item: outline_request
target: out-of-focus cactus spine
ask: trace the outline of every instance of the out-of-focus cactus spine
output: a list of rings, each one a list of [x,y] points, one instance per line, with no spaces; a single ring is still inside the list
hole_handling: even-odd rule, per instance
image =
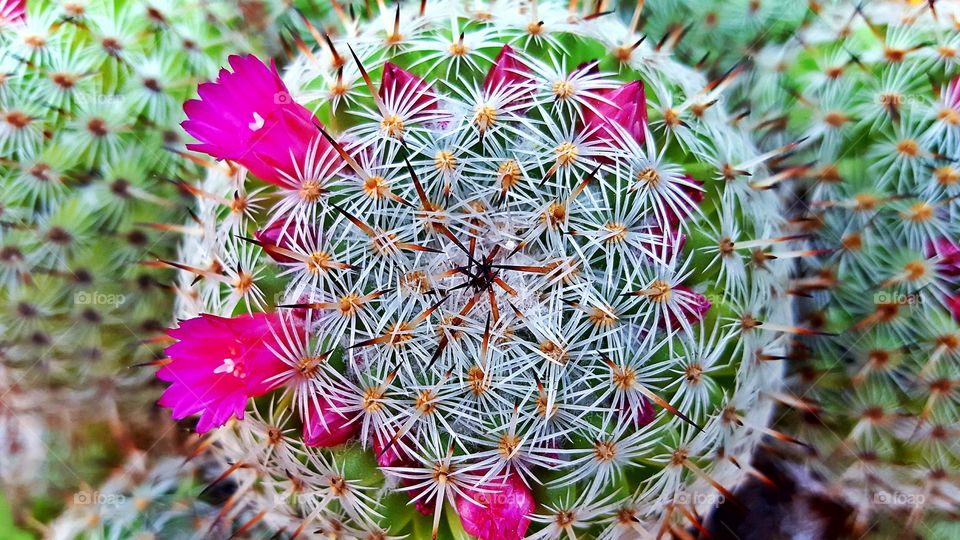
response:
[[[955,2],[911,2],[878,1],[856,5],[838,5],[822,9],[810,25],[782,48],[782,69],[775,85],[750,89],[758,95],[780,97],[765,101],[769,115],[782,118],[786,136],[807,138],[783,178],[810,178],[797,222],[822,255],[807,259],[807,273],[796,290],[811,297],[801,306],[809,325],[837,335],[799,340],[793,356],[792,393],[783,400],[795,411],[784,420],[784,429],[811,445],[803,461],[857,509],[857,528],[891,532],[905,527],[936,538],[927,522],[956,519],[960,491],[957,476],[958,373],[960,369],[960,312],[957,308],[958,244],[957,196],[960,173],[960,6]]]
[[[0,2],[0,263],[0,358],[3,364],[3,396],[19,396],[5,402],[4,414],[17,415],[15,408],[28,402],[30,418],[46,418],[42,432],[26,434],[53,449],[26,489],[57,499],[82,477],[93,482],[83,462],[101,467],[114,454],[90,426],[122,423],[129,432],[147,424],[153,394],[142,387],[152,381],[149,370],[127,368],[156,358],[156,348],[142,344],[169,323],[170,272],[140,265],[147,253],[170,254],[177,234],[147,225],[176,222],[186,215],[174,183],[197,177],[200,167],[178,154],[183,150],[178,124],[183,115],[180,104],[194,92],[197,81],[213,76],[228,52],[246,51],[243,36],[231,32],[222,21],[236,14],[216,3],[188,0],[33,0]],[[63,451],[92,436],[107,446],[95,456]],[[44,477],[68,462],[63,479]],[[5,477],[15,484],[30,475],[18,469],[19,478]],[[12,444],[20,434],[2,438]]]

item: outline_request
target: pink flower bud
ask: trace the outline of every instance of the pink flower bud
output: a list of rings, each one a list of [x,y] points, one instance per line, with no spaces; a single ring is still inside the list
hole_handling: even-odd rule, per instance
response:
[[[682,250],[685,244],[686,236],[677,229],[671,229],[668,234],[660,226],[654,226],[644,233],[652,236],[652,239],[639,241],[639,245],[643,247],[643,253],[649,256],[650,253],[654,254],[658,259],[665,260],[669,260]]]
[[[350,416],[335,409],[344,405],[334,400],[332,402],[322,397],[318,397],[319,406],[310,400],[308,407],[308,417],[303,422],[303,439],[306,446],[319,447],[332,447],[345,443],[356,435],[360,428],[360,423],[356,421],[351,422]]]
[[[465,531],[480,540],[519,540],[524,537],[530,522],[529,515],[535,510],[536,504],[530,490],[515,472],[506,477],[493,479],[477,490],[466,490],[472,501],[460,495],[456,500],[456,508]],[[473,500],[482,505],[476,505]]]
[[[513,49],[508,45],[504,45],[495,60],[484,81],[484,89],[487,95],[496,94],[504,95],[514,99],[529,101],[532,97],[535,90],[533,79],[529,74],[529,69],[520,60]]]
[[[948,295],[946,299],[946,304],[948,308],[951,312],[953,316],[954,320],[960,323],[960,295]]]
[[[201,414],[196,430],[201,433],[223,425],[233,416],[241,419],[248,399],[261,395],[272,389],[270,379],[286,369],[286,364],[270,350],[278,348],[274,332],[280,332],[280,317],[276,314],[258,313],[230,318],[224,318],[206,314],[181,322],[177,328],[169,329],[166,334],[178,341],[164,350],[170,361],[156,373],[158,378],[171,383],[158,401],[161,406],[173,409],[173,417],[177,420],[196,413]]]
[[[945,276],[954,277],[960,276],[960,245],[947,238],[939,238],[928,243],[926,250],[926,255],[931,258],[939,258],[937,265],[937,270]]]
[[[0,0],[0,28],[7,25],[22,24],[26,22],[26,0]]]
[[[284,226],[288,223],[285,218],[280,218],[275,221],[266,228],[258,230],[254,233],[255,238],[259,241],[270,246],[276,246],[290,250],[293,250],[294,246],[292,242],[293,234]],[[267,249],[266,252],[273,260],[279,263],[294,263],[298,261],[286,255]],[[283,238],[281,241],[281,234]]]
[[[683,285],[680,285],[675,288],[676,291],[686,294],[689,299],[688,304],[688,310],[686,314],[687,321],[692,324],[703,321],[712,304],[708,298],[702,294],[695,292],[691,289]]]
[[[400,441],[390,444],[390,438],[381,442],[379,435],[373,434],[371,437],[373,450],[378,462],[378,466],[382,467],[403,466],[414,466],[415,462],[403,449],[402,443],[410,439],[406,436],[402,437]]]
[[[410,114],[409,120],[413,120],[426,113],[437,110],[438,106],[435,94],[429,86],[423,79],[412,73],[405,70],[390,62],[385,62],[380,87],[378,94],[381,100],[389,103],[396,100],[413,101],[407,108]]]
[[[645,130],[647,123],[646,101],[643,82],[638,80],[624,85],[616,89],[595,92],[607,101],[593,100],[583,110],[584,130],[594,130],[589,138],[596,140],[602,139],[614,143],[622,138],[620,127],[640,145],[645,141]]]
[[[655,419],[655,411],[651,402],[646,397],[640,396],[638,401],[635,406],[627,400],[622,401],[620,409],[622,414],[629,415],[634,424],[638,428],[650,424]]]
[[[698,205],[704,200],[705,194],[702,189],[697,189],[697,187],[702,187],[703,183],[695,179],[688,175],[685,175],[685,183],[680,186],[682,190],[693,204],[693,206],[688,206],[685,201],[681,201],[676,213],[673,208],[669,207],[665,209],[668,223],[673,226],[679,225],[682,221],[686,219],[693,213],[694,207]]]

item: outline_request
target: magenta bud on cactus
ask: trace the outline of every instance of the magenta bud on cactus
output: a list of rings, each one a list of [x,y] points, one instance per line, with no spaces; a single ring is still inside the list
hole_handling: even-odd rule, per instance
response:
[[[385,101],[398,100],[406,96],[408,114],[403,116],[408,120],[413,120],[427,112],[438,109],[436,96],[424,80],[416,75],[405,70],[392,63],[388,62],[384,66],[380,89],[378,95],[380,99]],[[403,126],[398,126],[401,130]]]
[[[26,0],[2,0],[0,3],[0,27],[11,25],[23,24],[26,20]]]
[[[613,141],[621,139],[620,128],[640,145],[644,142],[647,125],[646,98],[642,81],[633,81],[615,89],[603,92],[597,92],[604,100],[593,100],[592,107],[585,108],[583,112],[585,129],[594,129],[593,137]]]
[[[279,327],[279,317],[274,314],[260,313],[229,318],[206,315],[184,321],[176,328],[168,330],[168,335],[178,341],[164,350],[170,361],[156,373],[159,379],[172,383],[159,400],[159,405],[173,409],[173,418],[180,419],[193,414],[201,413],[196,430],[201,433],[223,425],[234,415],[241,420],[248,399],[263,394],[271,389],[270,379],[283,370],[284,364],[270,349],[276,345],[272,329]]]
[[[344,414],[339,413],[336,407],[343,405],[320,397],[317,402],[310,401],[308,405],[310,410],[304,422],[303,431],[304,442],[307,446],[318,447],[332,447],[345,443],[356,435],[360,428],[360,424]]]
[[[268,246],[274,246],[288,250],[293,249],[293,236],[287,231],[286,220],[282,219],[278,219],[266,227],[255,232],[255,236],[256,240]],[[296,259],[274,249],[267,249],[267,254],[278,263],[287,264],[292,264],[296,262]]]
[[[937,258],[937,270],[944,275],[952,277],[960,276],[960,245],[947,238],[939,238],[927,244],[927,256]]]
[[[498,92],[513,93],[510,89],[514,87],[520,87],[522,96],[517,96],[524,101],[529,101],[534,93],[534,82],[529,73],[529,69],[519,58],[509,45],[504,45],[487,74],[484,81],[484,89],[489,95]]]
[[[456,501],[456,508],[465,531],[479,540],[518,540],[524,537],[530,522],[528,515],[535,511],[536,504],[530,489],[517,474],[510,474],[503,478],[494,479],[475,490],[466,490],[468,497],[459,496]]]

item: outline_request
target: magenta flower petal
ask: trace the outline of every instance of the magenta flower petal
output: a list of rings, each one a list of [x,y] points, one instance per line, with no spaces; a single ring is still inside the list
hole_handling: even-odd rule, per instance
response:
[[[706,316],[706,314],[712,306],[711,302],[705,295],[695,292],[691,289],[683,285],[680,285],[674,288],[677,291],[687,295],[688,299],[690,299],[688,311],[685,314],[688,322],[693,323],[702,322]]]
[[[257,230],[254,234],[255,238],[259,241],[270,246],[276,246],[293,251],[293,235],[291,231],[287,230],[287,221],[284,217],[276,220],[271,224],[263,229]],[[275,261],[279,263],[295,263],[296,260],[286,255],[270,249],[266,249],[267,254]]]
[[[26,0],[0,0],[0,27],[8,25],[21,24],[26,23]]]
[[[465,531],[481,540],[519,540],[524,537],[530,522],[529,516],[535,509],[536,505],[530,490],[515,472],[504,478],[492,480],[486,485],[482,486],[483,490],[467,490],[469,497],[482,504],[479,506],[465,497],[459,495],[456,500],[456,508]]]
[[[954,320],[960,323],[960,295],[948,295],[946,299],[946,304],[948,308],[951,312],[953,316]]]
[[[616,89],[596,92],[607,101],[592,100],[591,107],[585,107],[583,111],[584,130],[594,130],[587,138],[595,140],[619,141],[622,137],[621,132],[617,125],[639,144],[644,143],[647,121],[646,102],[643,82],[638,80],[624,85]]]
[[[171,408],[175,420],[200,413],[197,431],[201,433],[223,425],[233,416],[242,418],[247,399],[263,394],[271,389],[270,378],[284,371],[285,363],[269,350],[277,345],[272,329],[280,326],[279,315],[259,313],[231,318],[224,318],[206,314],[181,322],[178,327],[168,330],[167,334],[178,341],[164,350],[170,361],[156,373],[158,378],[172,384],[165,390],[158,403],[164,407]]]
[[[307,446],[320,447],[330,447],[337,446],[346,442],[355,436],[360,427],[360,422],[351,422],[350,416],[337,412],[335,407],[341,407],[342,403],[330,402],[320,396],[319,407],[311,401],[308,406],[309,407],[308,418],[304,420],[303,433],[304,442]]]
[[[939,238],[928,243],[926,250],[927,257],[938,257],[937,268],[939,272],[946,276],[955,277],[960,276],[960,245],[947,238]]]
[[[320,135],[315,125],[314,115],[306,108],[293,101],[273,62],[268,66],[254,56],[233,56],[228,59],[233,72],[222,68],[216,81],[201,84],[198,88],[200,99],[187,101],[183,106],[188,119],[181,124],[185,131],[201,142],[187,145],[189,149],[206,153],[215,158],[235,161],[263,180],[282,186],[287,186],[282,173],[295,177],[295,164],[303,164],[312,140]],[[328,143],[320,141],[325,150]],[[321,148],[316,155],[324,155]]]

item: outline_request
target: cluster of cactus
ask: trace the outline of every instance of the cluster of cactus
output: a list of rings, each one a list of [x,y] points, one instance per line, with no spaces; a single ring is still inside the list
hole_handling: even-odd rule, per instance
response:
[[[425,537],[535,538],[649,536],[701,526],[701,516],[754,471],[749,456],[766,434],[772,403],[762,395],[778,393],[789,336],[807,331],[793,326],[789,274],[799,256],[762,163],[780,152],[758,155],[746,135],[733,129],[717,99],[732,80],[709,81],[595,6],[573,7],[552,2],[499,2],[483,8],[455,2],[399,3],[359,22],[345,20],[343,38],[324,36],[309,21],[283,77],[256,57],[230,57],[230,67],[185,105],[185,130],[200,142],[187,146],[218,160],[195,192],[197,208],[174,267],[181,269],[177,318],[159,377],[171,384],[160,401],[177,419],[200,413],[197,428],[231,466],[223,476],[239,484],[230,508],[249,508],[254,516],[241,530],[265,525],[269,530],[352,538]]]
[[[142,386],[153,385],[151,369],[127,369],[137,363],[155,360],[160,349],[142,343],[170,324],[172,300],[169,285],[173,272],[141,265],[145,253],[174,254],[178,235],[150,224],[175,222],[187,216],[175,184],[199,176],[202,168],[181,155],[182,102],[194,93],[197,82],[214,75],[228,52],[242,50],[243,36],[230,32],[225,20],[234,13],[194,0],[91,0],[74,2],[6,0],[0,3],[0,260],[0,355],[5,415],[10,426],[36,425],[41,433],[7,433],[3,438],[5,457],[16,453],[18,440],[37,440],[56,450],[93,436],[88,427],[113,423],[116,409],[132,414],[120,423],[135,424],[140,417],[148,431],[154,428],[146,416],[156,396]],[[35,495],[50,490],[45,474],[63,463],[91,482],[79,460],[103,461],[112,453],[100,449],[99,457],[52,450],[27,486]],[[15,484],[27,478],[23,469],[13,468],[5,479]],[[62,490],[76,483],[76,477],[69,473],[56,486]]]
[[[933,523],[956,520],[960,493],[957,438],[960,341],[958,289],[960,242],[956,197],[960,190],[960,4],[944,2],[874,1],[864,5],[840,4],[820,10],[809,26],[779,48],[778,69],[767,72],[769,84],[752,86],[756,114],[767,117],[757,131],[759,144],[777,145],[782,137],[804,139],[793,158],[781,164],[780,180],[801,179],[795,204],[797,231],[808,235],[819,256],[807,258],[795,291],[802,296],[800,322],[827,334],[796,339],[791,356],[790,393],[782,397],[787,407],[779,428],[807,443],[799,458],[836,494],[840,494],[855,510],[855,529],[879,534],[906,528],[934,538]]]

